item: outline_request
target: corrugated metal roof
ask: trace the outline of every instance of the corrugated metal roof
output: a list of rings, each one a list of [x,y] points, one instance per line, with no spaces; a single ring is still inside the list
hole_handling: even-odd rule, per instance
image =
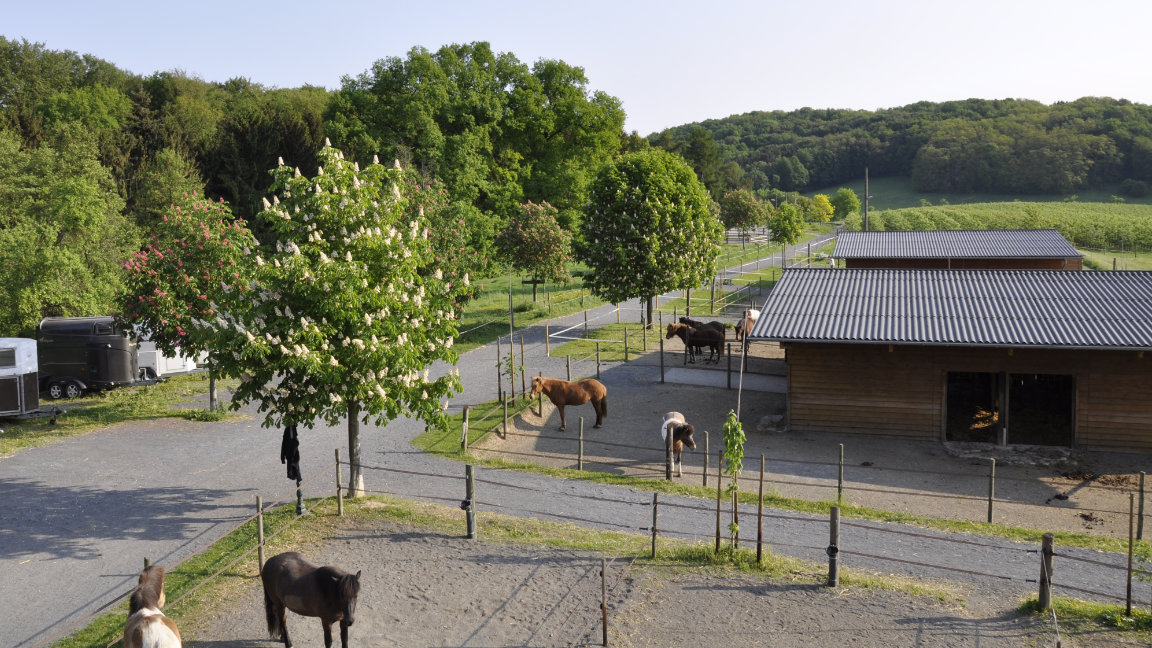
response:
[[[839,234],[832,257],[845,259],[898,258],[904,259],[1025,258],[1083,258],[1081,254],[1055,229],[1032,229],[1028,230],[952,230],[843,232]]]
[[[1107,349],[1152,349],[1152,271],[1102,272],[1046,270],[929,270],[788,268],[770,294],[750,335],[750,339],[785,341],[982,346],[1059,347]]]

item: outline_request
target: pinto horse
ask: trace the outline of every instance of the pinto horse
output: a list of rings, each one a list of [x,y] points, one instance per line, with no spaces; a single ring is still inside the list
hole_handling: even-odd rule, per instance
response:
[[[709,358],[704,362],[711,361],[717,363],[722,354],[725,337],[724,333],[712,327],[696,328],[683,323],[668,324],[665,340],[677,335],[684,342],[687,354],[685,365],[688,361],[695,362],[695,353],[693,349],[707,346],[710,350]]]
[[[333,566],[317,567],[295,552],[285,552],[270,558],[261,570],[267,624],[270,636],[283,641],[286,648],[292,647],[286,624],[286,608],[302,616],[319,617],[323,625],[325,648],[330,648],[332,643],[331,624],[339,620],[342,648],[348,647],[348,627],[353,624],[357,597],[360,589],[360,571],[353,575]]]
[[[745,347],[747,344],[747,335],[751,332],[752,328],[760,315],[760,310],[749,309],[744,311],[741,320],[736,324],[735,329],[736,341],[744,340]]]
[[[696,445],[693,439],[694,427],[686,422],[682,413],[673,411],[665,414],[661,431],[662,437],[667,445],[669,431],[672,435],[673,465],[677,472],[677,476],[682,476],[682,453],[685,446],[695,450]]]
[[[175,623],[160,611],[165,601],[163,586],[165,571],[163,567],[153,565],[147,567],[140,573],[137,586],[131,594],[128,620],[125,627],[123,642],[124,648],[181,648],[182,643],[179,631]]]
[[[606,387],[596,379],[587,379],[575,382],[537,376],[533,378],[532,387],[530,398],[536,398],[541,392],[546,395],[559,412],[561,424],[559,428],[562,432],[566,428],[565,417],[565,405],[582,405],[591,401],[596,413],[596,422],[593,428],[601,428],[603,420],[606,415]]]

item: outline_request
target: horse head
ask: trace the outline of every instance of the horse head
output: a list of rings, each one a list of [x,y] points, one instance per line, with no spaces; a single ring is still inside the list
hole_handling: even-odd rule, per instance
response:
[[[683,424],[674,431],[674,440],[679,441],[689,448],[696,449],[696,445],[693,438],[694,428],[691,424]]]
[[[337,582],[337,590],[339,597],[339,602],[343,618],[342,622],[344,626],[351,626],[354,622],[354,616],[358,594],[360,589],[360,584],[359,580],[362,570],[353,575],[351,574],[346,574],[331,577]]]
[[[665,339],[670,339],[675,336],[680,334],[679,333],[682,329],[686,328],[686,325],[682,323],[678,324],[674,323],[667,324],[667,330]]]
[[[535,398],[542,392],[544,385],[543,377],[537,376],[532,378],[532,388],[530,393],[529,398]]]

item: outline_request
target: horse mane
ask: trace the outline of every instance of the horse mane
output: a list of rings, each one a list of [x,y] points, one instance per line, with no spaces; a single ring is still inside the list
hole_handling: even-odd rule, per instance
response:
[[[165,572],[165,568],[157,565],[150,565],[140,572],[138,580],[138,586],[133,590],[129,603],[129,615],[133,614],[143,608],[160,608],[163,598],[163,587]]]
[[[359,576],[359,572],[355,575],[346,573],[341,576],[338,585],[338,590],[341,600],[347,600],[357,598],[360,589]]]

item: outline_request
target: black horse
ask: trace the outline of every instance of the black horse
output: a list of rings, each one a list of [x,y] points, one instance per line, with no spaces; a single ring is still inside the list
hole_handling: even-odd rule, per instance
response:
[[[282,639],[286,648],[292,647],[286,625],[286,608],[303,616],[319,617],[323,625],[325,648],[330,648],[332,643],[331,624],[339,620],[342,648],[348,647],[348,627],[353,624],[357,597],[360,589],[360,571],[353,575],[331,566],[317,567],[295,552],[286,552],[270,558],[261,571],[268,629],[272,639]]]
[[[695,362],[695,349],[706,347],[710,349],[710,356],[705,362],[711,361],[717,364],[723,352],[723,346],[725,339],[724,331],[719,331],[712,327],[696,328],[684,323],[676,323],[667,325],[666,340],[676,336],[684,342],[686,350],[685,365],[688,361]]]

